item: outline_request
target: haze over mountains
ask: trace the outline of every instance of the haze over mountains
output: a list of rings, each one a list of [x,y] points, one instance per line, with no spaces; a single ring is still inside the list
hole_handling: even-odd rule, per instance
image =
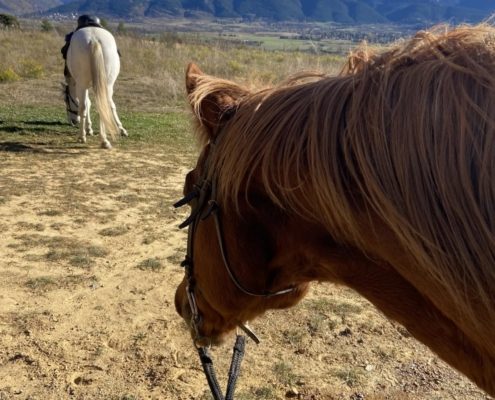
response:
[[[46,10],[60,5],[64,3],[63,1],[59,0],[0,0],[0,12],[15,14],[16,15],[20,15],[29,13],[46,11]]]
[[[442,21],[463,22],[461,21],[474,22],[485,19],[495,12],[495,0],[0,0],[0,12],[9,12],[20,15],[36,12],[61,13],[95,13],[103,16],[124,19],[142,17],[193,17],[204,16],[238,18],[262,18],[279,21],[289,20],[328,21],[353,24],[358,23],[429,23]]]

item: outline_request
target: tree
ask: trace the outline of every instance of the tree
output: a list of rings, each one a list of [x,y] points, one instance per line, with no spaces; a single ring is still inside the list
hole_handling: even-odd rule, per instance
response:
[[[20,25],[18,20],[15,16],[7,14],[0,14],[0,26],[2,26],[6,28],[20,28]]]
[[[123,35],[127,33],[127,29],[124,24],[123,22],[119,22],[119,23],[116,30],[117,33]]]
[[[50,21],[46,20],[48,19],[43,19],[41,22],[41,30],[47,32],[52,31],[54,28]]]

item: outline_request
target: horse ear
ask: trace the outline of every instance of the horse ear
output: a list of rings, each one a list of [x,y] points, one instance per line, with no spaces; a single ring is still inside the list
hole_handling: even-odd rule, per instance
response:
[[[198,79],[199,76],[204,75],[200,68],[195,64],[194,63],[190,63],[187,68],[186,73],[186,86],[187,94],[190,95],[195,89],[197,85]]]
[[[209,139],[213,139],[216,135],[220,127],[233,116],[241,98],[249,94],[248,90],[232,82],[204,74],[196,64],[192,63],[188,65],[186,73],[186,88],[189,101],[200,126],[204,128]]]

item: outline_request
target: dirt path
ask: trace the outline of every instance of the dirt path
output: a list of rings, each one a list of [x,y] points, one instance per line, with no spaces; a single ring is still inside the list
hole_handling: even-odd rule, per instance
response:
[[[169,154],[159,148],[100,150],[95,145],[84,148],[62,149],[39,146],[28,151],[0,151],[0,400],[97,399],[114,400],[161,399],[210,399],[205,393],[205,382],[189,337],[173,306],[173,294],[183,274],[178,265],[184,254],[185,234],[176,228],[188,210],[175,211],[170,205],[179,198],[187,166],[180,156]],[[347,290],[324,285],[316,287],[301,305],[291,310],[269,314],[253,324],[265,341],[257,348],[250,343],[239,385],[238,399],[275,399],[289,397],[304,399],[482,399],[488,398],[408,336],[407,332],[385,320],[366,302]],[[223,381],[232,342],[214,351]]]
[[[9,398],[13,397],[42,399],[67,397],[73,395],[77,398],[119,398],[128,394],[140,399],[152,396],[155,386],[160,394],[166,392],[170,381],[190,365],[180,363],[182,349],[189,350],[189,340],[183,333],[180,320],[174,316],[172,292],[182,276],[176,262],[183,250],[184,234],[177,229],[177,216],[169,206],[179,195],[185,168],[179,168],[170,155],[155,153],[152,157],[140,152],[115,150],[110,153],[92,149],[66,153],[5,153],[2,162],[0,221],[3,239],[0,243],[0,252],[2,256],[0,292],[0,392]]]

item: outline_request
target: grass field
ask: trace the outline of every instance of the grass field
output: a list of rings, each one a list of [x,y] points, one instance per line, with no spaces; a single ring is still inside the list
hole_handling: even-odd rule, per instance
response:
[[[197,151],[184,92],[184,68],[191,59],[209,73],[244,82],[247,86],[260,87],[279,82],[290,74],[303,69],[319,69],[333,74],[341,68],[342,57],[227,46],[218,48],[181,42],[169,37],[161,40],[129,36],[116,37],[122,53],[122,72],[116,84],[115,101],[123,123],[131,136],[117,141],[111,151],[100,150],[98,136],[90,137],[86,146],[76,141],[77,128],[68,125],[60,92],[63,64],[59,51],[63,43],[63,32],[0,31],[0,232],[0,385],[0,399],[162,400],[211,399],[191,339],[173,304],[173,294],[184,273],[179,264],[185,254],[186,234],[177,228],[188,212],[172,208],[173,201],[180,199],[184,177],[196,160]],[[293,309],[269,313],[252,324],[263,340],[260,346],[249,343],[238,387],[237,400],[297,398],[307,400],[487,400],[484,394],[411,337],[404,328],[385,319],[365,300],[346,288],[316,284],[303,302]],[[213,350],[221,382],[225,382],[233,341]]]
[[[5,105],[0,108],[0,134],[3,140],[39,143],[45,143],[51,145],[61,145],[68,144],[67,135],[74,135],[74,142],[79,128],[69,126],[64,108],[52,106],[45,107],[24,105],[23,106]],[[134,112],[125,113],[122,117],[122,123],[134,133],[128,138],[119,141],[120,146],[135,146],[139,144],[146,145],[160,144],[170,146],[177,146],[184,148],[192,143],[191,138],[186,134],[190,129],[190,118],[186,113],[177,111],[165,113],[156,113]],[[95,123],[98,124],[98,117],[95,113]]]
[[[177,37],[182,37],[186,40],[191,39],[215,45],[222,42],[225,45],[229,45],[273,52],[307,52],[313,54],[328,54],[324,57],[328,60],[332,60],[330,53],[337,62],[341,61],[343,56],[348,54],[358,44],[347,40],[321,40],[297,39],[290,36],[273,33],[245,33],[241,32],[231,33],[205,32],[200,34],[184,34]]]

